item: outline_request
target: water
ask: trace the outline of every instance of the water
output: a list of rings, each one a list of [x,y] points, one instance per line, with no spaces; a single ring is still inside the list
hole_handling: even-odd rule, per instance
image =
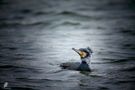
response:
[[[26,0],[1,0],[0,3],[0,87],[2,87],[5,81],[9,83],[8,88],[11,90],[76,90],[134,90],[135,88],[134,83],[135,85],[135,51],[135,11],[135,1],[133,0],[93,0],[34,0],[30,1]],[[89,46],[93,49],[94,53],[92,59],[92,72],[83,72],[68,70],[64,70],[59,67],[60,64],[67,61],[73,62],[80,61],[79,57],[76,53],[71,50],[71,48],[81,48]]]

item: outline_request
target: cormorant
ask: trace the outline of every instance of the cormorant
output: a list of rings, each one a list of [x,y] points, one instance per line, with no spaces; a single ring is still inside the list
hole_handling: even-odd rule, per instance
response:
[[[90,66],[91,61],[90,60],[91,56],[93,52],[89,47],[85,48],[82,48],[78,49],[72,48],[72,50],[73,50],[79,54],[81,59],[81,62],[68,62],[60,64],[60,68],[61,67],[64,69],[74,70],[83,71],[91,71]]]

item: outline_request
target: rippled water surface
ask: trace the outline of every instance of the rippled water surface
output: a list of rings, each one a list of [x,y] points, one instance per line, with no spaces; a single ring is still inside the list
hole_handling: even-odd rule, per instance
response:
[[[8,89],[11,90],[134,90],[135,88],[135,35],[135,0],[70,0],[7,0],[1,0],[0,3],[0,85],[1,90],[4,82],[9,82]],[[71,50],[72,47],[77,48],[87,47],[88,45],[93,49],[94,53],[92,59],[92,65],[91,63],[92,72],[83,72],[68,70],[64,70],[59,67],[61,63],[70,61],[71,62],[81,61],[79,57],[76,53]]]

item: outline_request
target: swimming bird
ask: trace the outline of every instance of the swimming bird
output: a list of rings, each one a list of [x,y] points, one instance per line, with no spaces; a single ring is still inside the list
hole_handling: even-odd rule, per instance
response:
[[[73,62],[75,63],[71,62],[68,62],[60,64],[60,68],[61,67],[64,69],[74,70],[83,71],[91,71],[90,66],[91,61],[90,60],[91,56],[93,52],[89,47],[85,48],[82,48],[78,49],[72,48],[72,50],[73,50],[77,53],[79,54],[81,61],[82,62]]]

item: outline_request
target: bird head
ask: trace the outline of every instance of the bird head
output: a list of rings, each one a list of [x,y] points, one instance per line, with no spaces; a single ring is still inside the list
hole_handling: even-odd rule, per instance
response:
[[[89,47],[85,48],[82,48],[78,49],[72,48],[72,50],[73,50],[79,54],[81,59],[87,58],[91,56],[93,52]]]

